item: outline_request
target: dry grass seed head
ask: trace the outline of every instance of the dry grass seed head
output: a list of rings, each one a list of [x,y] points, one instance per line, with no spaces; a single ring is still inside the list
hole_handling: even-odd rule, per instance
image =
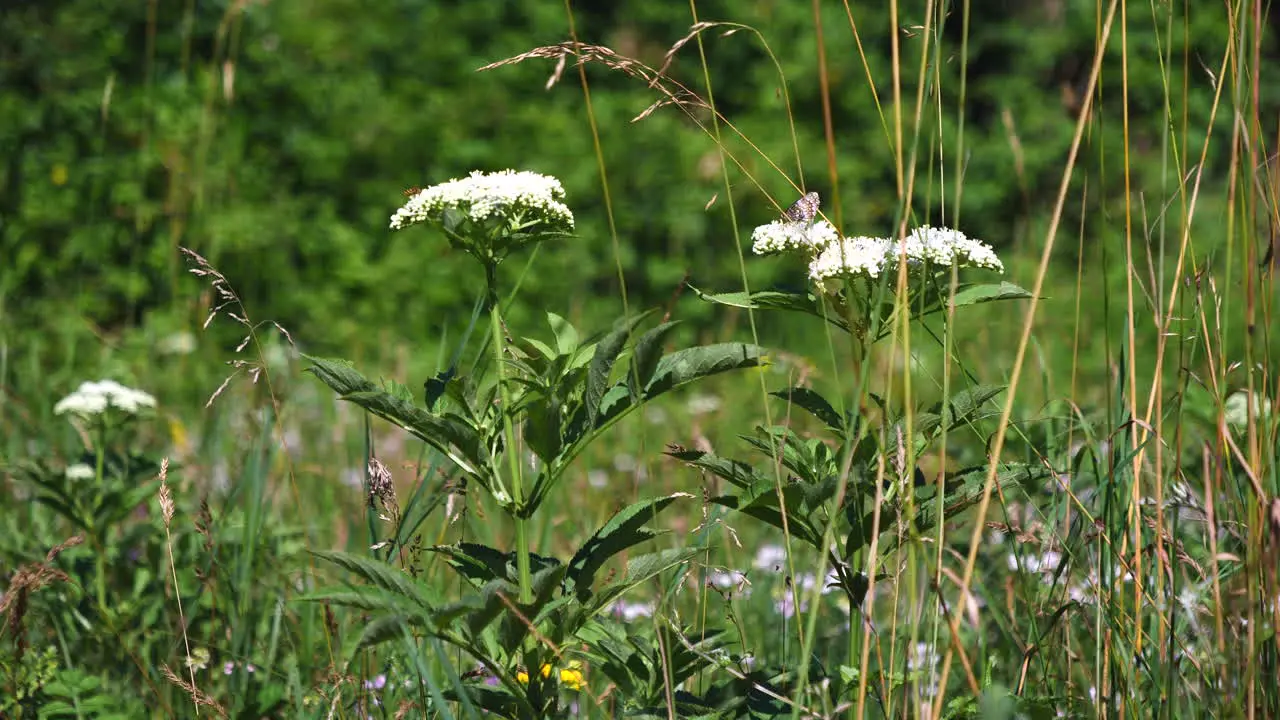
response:
[[[208,707],[219,717],[224,718],[228,717],[227,711],[211,697],[194,685],[178,676],[166,665],[161,664],[161,674],[171,683],[187,692],[197,707],[202,706]]]
[[[55,581],[75,583],[66,573],[51,566],[55,558],[66,549],[83,543],[83,536],[76,535],[57,545],[48,551],[44,561],[21,566],[14,573],[0,603],[0,618],[5,618],[5,622],[0,625],[0,629],[7,628],[11,636],[17,640],[18,654],[22,653],[23,620],[25,616],[27,599],[31,593]]]

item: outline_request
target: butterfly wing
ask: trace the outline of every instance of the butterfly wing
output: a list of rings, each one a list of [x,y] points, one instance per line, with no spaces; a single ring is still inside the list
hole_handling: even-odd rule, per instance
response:
[[[784,218],[792,222],[811,222],[815,219],[820,206],[820,198],[818,192],[809,192],[792,204],[783,214]]]

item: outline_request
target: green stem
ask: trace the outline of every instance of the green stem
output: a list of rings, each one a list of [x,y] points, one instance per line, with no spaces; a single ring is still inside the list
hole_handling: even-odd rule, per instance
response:
[[[96,516],[93,521],[96,544],[96,593],[100,612],[106,613],[106,580],[107,548],[106,539],[102,535],[104,530],[98,527]],[[95,512],[101,504],[101,500],[104,483],[105,465],[106,429],[100,421],[98,428],[97,446],[95,450],[95,485],[94,492],[97,499],[91,512]]]
[[[515,522],[517,563],[519,582],[520,603],[527,603],[532,601],[529,545],[527,523],[524,513],[524,496],[522,478],[522,469],[512,421],[510,396],[505,381],[504,351],[505,347],[501,319],[501,307],[498,299],[496,279],[496,262],[486,263],[487,304],[489,311],[497,381],[502,404],[502,412],[504,440],[511,478],[512,500],[515,511],[512,515]]]

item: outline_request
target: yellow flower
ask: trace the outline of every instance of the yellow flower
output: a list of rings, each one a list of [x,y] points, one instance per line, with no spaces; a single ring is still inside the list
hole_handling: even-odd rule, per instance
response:
[[[66,184],[68,180],[68,170],[65,165],[58,163],[51,168],[50,177],[53,184],[60,187]]]
[[[558,678],[560,683],[570,690],[577,691],[585,687],[585,678],[580,669],[580,661],[571,661],[567,667],[558,671]],[[529,681],[529,676],[526,670],[517,670],[516,678],[519,683],[527,685]],[[553,670],[551,664],[544,664],[539,671],[543,678],[549,678]]]
[[[529,678],[527,671],[522,669],[517,671],[517,680],[522,684],[528,684]],[[553,668],[548,664],[544,664],[541,669],[541,674],[543,678],[549,678]]]
[[[559,675],[561,684],[574,691],[580,691],[585,685],[585,679],[581,670],[575,668],[561,669]]]

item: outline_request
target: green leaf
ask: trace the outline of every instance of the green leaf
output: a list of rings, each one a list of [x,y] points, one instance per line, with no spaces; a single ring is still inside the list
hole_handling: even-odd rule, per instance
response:
[[[515,581],[516,556],[514,552],[505,553],[486,545],[464,542],[453,545],[431,547],[430,551],[443,555],[451,567],[472,582],[482,584],[495,579]],[[543,569],[557,565],[561,562],[553,558],[530,554],[531,571],[536,573]]]
[[[985,464],[963,470],[946,479],[943,506],[943,521],[949,521],[961,512],[978,503],[983,493],[987,472]],[[995,480],[999,486],[1006,487],[1016,484],[1025,484],[1037,481],[1049,475],[1049,471],[1043,467],[1018,463],[1000,463]],[[917,502],[916,529],[921,532],[931,531],[938,524],[936,499]]]
[[[960,290],[954,295],[952,302],[955,308],[1001,300],[1024,299],[1030,299],[1034,297],[1030,292],[1013,283],[1003,281],[997,284],[982,284],[972,285]]]
[[[635,503],[619,511],[580,548],[569,562],[568,578],[579,597],[584,599],[590,595],[595,573],[612,556],[628,548],[657,536],[660,532],[648,528],[643,525],[678,499],[694,497],[687,493],[676,493],[667,496]]]
[[[416,613],[418,609],[414,603],[404,601],[400,596],[387,593],[376,588],[363,588],[351,590],[324,589],[302,595],[296,598],[299,602],[325,603],[367,611],[399,612],[412,611]]]
[[[775,396],[793,403],[806,410],[817,418],[825,423],[828,427],[841,432],[845,430],[844,420],[831,404],[817,392],[807,388],[799,387],[793,387],[788,389],[771,393]]]
[[[1005,385],[979,385],[956,393],[946,402],[944,407],[940,408],[943,419],[949,430],[967,422],[980,410],[982,406],[1005,390]]]
[[[667,452],[666,454],[693,466],[707,471],[741,489],[748,490],[763,485],[772,485],[771,476],[762,473],[746,462],[719,457],[709,452],[676,449]]]
[[[502,718],[516,718],[521,716],[521,706],[517,699],[512,696],[506,688],[469,684],[464,688],[468,699],[477,707],[487,712]],[[460,701],[453,690],[446,690],[444,695],[451,700]]]
[[[541,355],[543,360],[549,361],[558,356],[557,351],[545,343],[535,338],[529,337],[520,339],[519,345],[527,352],[531,350],[530,355]],[[544,363],[538,363],[540,368]]]
[[[637,340],[634,350],[632,365],[632,370],[625,379],[633,397],[640,396],[640,388],[646,388],[660,364],[663,343],[672,330],[676,327],[677,323],[673,322],[666,322],[646,332]]]
[[[589,613],[599,612],[629,590],[668,569],[693,560],[706,550],[701,547],[686,547],[659,551],[638,556],[628,562],[622,577],[605,586],[592,598],[587,606]]]
[[[529,630],[529,619],[537,616],[540,608],[552,599],[564,576],[565,565],[557,565],[535,573],[530,580],[535,594],[532,603],[519,603],[520,588],[514,583],[503,580],[494,580],[483,586],[475,598],[465,598],[454,606],[465,603],[472,611],[466,614],[464,620],[472,636],[477,637],[491,624],[500,617],[506,617],[508,621],[503,624],[504,647],[511,648],[517,647]],[[511,613],[513,607],[518,613]]]
[[[834,314],[826,313],[820,299],[811,293],[792,293],[777,291],[761,291],[748,294],[741,292],[710,294],[690,285],[689,287],[703,300],[716,304],[748,309],[796,311],[823,320],[843,330],[849,330],[845,321]]]
[[[466,471],[480,477],[485,466],[481,449],[484,444],[474,428],[456,415],[435,415],[394,394],[382,390],[355,370],[348,362],[341,360],[330,360],[306,356],[313,364],[308,370],[346,400],[352,402],[379,416],[409,431],[448,456]]]
[[[349,571],[373,585],[412,602],[420,608],[431,610],[435,602],[434,593],[428,594],[425,586],[420,584],[404,572],[385,563],[365,557],[339,551],[311,551],[314,556],[332,563]]]
[[[352,402],[410,432],[447,455],[470,473],[479,474],[484,466],[481,450],[482,442],[476,430],[456,415],[438,416],[383,391],[370,391],[347,394],[342,399]],[[461,456],[451,451],[451,447],[456,449]]]
[[[679,350],[662,357],[656,368],[651,380],[645,385],[643,400],[650,400],[678,386],[713,375],[732,370],[758,366],[764,353],[761,347],[735,342],[701,346]]]
[[[788,514],[785,524],[778,502],[776,491],[770,488],[765,488],[755,495],[726,495],[713,498],[709,502],[740,512],[781,530],[788,531],[795,537],[817,548],[821,548],[820,535],[806,519],[793,514]]]
[[[361,650],[395,640],[402,640],[410,633],[409,628],[421,628],[423,624],[422,617],[410,615],[385,615],[371,620],[366,623],[355,645],[355,650]]]
[[[587,411],[587,427],[595,427],[601,404],[609,387],[612,369],[628,338],[638,323],[648,316],[648,312],[615,323],[614,329],[597,344],[590,364],[585,399]]]
[[[565,318],[548,311],[547,318],[557,342],[557,348],[560,355],[571,355],[578,347],[581,340],[577,331]]]
[[[305,355],[302,356],[312,363],[312,367],[306,369],[341,396],[354,392],[374,390],[376,386],[356,370],[349,361],[338,359],[326,359]]]
[[[562,424],[561,404],[555,398],[539,393],[528,397],[529,402],[525,406],[526,420],[523,425],[523,436],[529,447],[539,459],[548,464],[558,455],[564,443]]]

